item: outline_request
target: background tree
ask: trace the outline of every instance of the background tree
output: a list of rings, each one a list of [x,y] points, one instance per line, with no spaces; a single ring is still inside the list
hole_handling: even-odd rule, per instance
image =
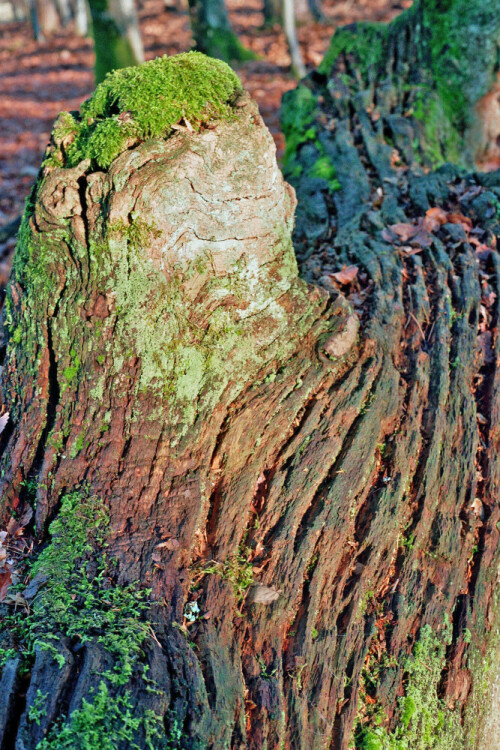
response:
[[[292,62],[292,71],[295,76],[299,78],[303,77],[306,73],[305,67],[297,36],[296,27],[295,4],[294,0],[282,0],[283,26],[288,45]]]
[[[76,117],[62,115],[24,219],[6,311],[9,340],[1,386],[10,420],[4,430],[2,505],[9,559],[23,556],[33,509],[37,546],[32,569],[9,601],[31,609],[28,616],[13,615],[3,630],[2,729],[29,747],[98,745],[111,736],[114,746],[241,747],[348,747],[351,740],[360,748],[469,748],[479,746],[491,668],[497,653],[498,486],[497,255],[499,175],[468,175],[453,165],[426,172],[415,162],[442,159],[450,141],[422,126],[416,101],[440,110],[438,125],[453,132],[462,159],[475,103],[495,81],[497,28],[487,3],[472,10],[460,0],[446,6],[447,39],[431,35],[440,31],[436,6],[420,2],[389,27],[349,29],[337,37],[322,67],[303,84],[285,109],[288,172],[298,185],[301,202],[297,230],[302,269],[321,286],[299,280],[290,241],[293,195],[277,173],[272,141],[233,73],[221,63],[191,55],[114,74]],[[484,53],[468,72],[476,81],[455,113],[450,101],[452,49],[474,30]],[[312,211],[322,224],[312,243],[307,223]],[[16,699],[26,689],[26,706]]]
[[[95,49],[95,69],[96,83],[102,81],[107,73],[118,68],[136,65],[143,61],[144,56],[141,38],[135,9],[134,0],[89,0]]]
[[[227,61],[242,61],[255,59],[255,54],[243,46],[232,29],[226,5],[224,0],[189,0],[189,7],[192,31],[196,45],[196,49],[210,56]]]

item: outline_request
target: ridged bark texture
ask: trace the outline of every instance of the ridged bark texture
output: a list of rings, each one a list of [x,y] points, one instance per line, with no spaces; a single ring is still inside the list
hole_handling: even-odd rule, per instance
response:
[[[9,341],[1,388],[11,419],[4,433],[2,508],[12,546],[34,499],[38,566],[19,594],[32,608],[35,624],[28,634],[14,622],[2,637],[13,642],[1,677],[10,704],[3,723],[5,743],[30,748],[77,747],[119,707],[132,716],[115,736],[113,747],[297,749],[348,748],[443,750],[478,747],[498,624],[495,596],[499,558],[499,454],[498,223],[499,175],[466,175],[453,166],[425,174],[387,144],[381,115],[357,80],[337,98],[341,78],[313,75],[297,92],[296,164],[304,170],[312,133],[302,141],[303,96],[322,160],[311,176],[316,203],[298,182],[300,200],[322,221],[314,237],[300,212],[297,229],[303,272],[319,286],[299,280],[290,239],[294,200],[275,165],[273,143],[253,104],[244,98],[235,103],[233,117],[195,134],[184,124],[169,140],[148,141],[118,156],[106,172],[93,171],[88,160],[71,169],[50,168],[41,176],[24,220],[7,307]],[[76,595],[67,606],[71,620],[51,606],[46,591],[62,602],[49,561],[62,558]],[[135,627],[148,673],[104,627],[115,613],[120,629]],[[128,594],[134,587],[153,603],[132,612]],[[409,135],[403,116],[394,116],[394,131]],[[356,265],[355,276],[331,276],[345,265]],[[129,608],[107,606],[112,591]],[[79,563],[84,572],[85,598],[76,577]],[[85,534],[81,552],[69,543]],[[96,615],[90,623],[80,615],[85,608]],[[71,532],[71,518],[80,519],[79,533]]]

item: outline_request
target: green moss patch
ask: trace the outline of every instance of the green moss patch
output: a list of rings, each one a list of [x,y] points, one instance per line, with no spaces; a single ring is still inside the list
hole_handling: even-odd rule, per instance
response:
[[[465,747],[459,713],[448,708],[438,695],[438,689],[446,663],[446,648],[451,641],[451,625],[447,620],[439,636],[428,624],[423,627],[413,652],[405,661],[406,684],[405,695],[399,702],[399,721],[394,731],[389,732],[385,726],[386,720],[385,714],[380,704],[371,705],[367,707],[365,719],[357,724],[354,733],[354,739],[350,746],[360,750],[459,750]],[[377,670],[371,675],[366,669],[363,675],[365,686],[378,678]]]
[[[366,76],[371,67],[379,66],[383,60],[384,46],[387,36],[387,25],[365,22],[367,23],[357,23],[354,28],[350,26],[337,29],[333,36],[323,59],[318,68],[319,73],[329,74],[338,57],[342,54],[352,55],[355,63],[362,74]]]
[[[64,657],[57,645],[61,637],[83,644],[89,641],[97,642],[113,656],[114,668],[105,671],[91,701],[84,700],[81,708],[73,712],[66,722],[62,716],[38,747],[42,750],[53,748],[116,748],[118,741],[129,741],[129,748],[140,748],[132,741],[138,731],[148,738],[145,747],[153,749],[152,737],[159,736],[160,718],[149,711],[144,715],[135,714],[127,686],[133,679],[143,681],[146,690],[148,681],[142,662],[142,646],[152,632],[145,615],[149,608],[149,591],[133,585],[119,586],[114,582],[114,566],[107,556],[105,539],[108,522],[107,512],[100,499],[73,492],[63,497],[58,517],[50,526],[51,541],[41,552],[28,572],[33,584],[39,581],[39,590],[33,600],[29,614],[19,612],[4,618],[0,640],[9,645],[0,650],[0,665],[16,654],[22,654],[25,670],[29,670],[36,648],[50,652],[60,667],[64,667]],[[37,722],[44,714],[44,696],[38,696],[30,714],[30,719]]]
[[[113,71],[97,87],[93,95],[82,105],[80,117],[65,112],[58,120],[54,130],[55,141],[62,142],[65,152],[65,166],[71,167],[88,158],[98,167],[107,168],[116,157],[129,147],[150,138],[168,137],[174,125],[185,119],[195,130],[215,119],[226,119],[234,114],[233,105],[242,88],[239,78],[226,63],[206,56],[198,52],[188,52],[176,56],[156,58],[141,65]],[[51,156],[50,164],[57,163],[57,157]]]

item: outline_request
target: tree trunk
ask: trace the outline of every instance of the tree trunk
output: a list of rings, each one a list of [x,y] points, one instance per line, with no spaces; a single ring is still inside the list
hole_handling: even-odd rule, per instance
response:
[[[188,0],[193,37],[196,45],[196,49],[210,56],[227,61],[238,61],[253,60],[257,57],[252,51],[245,48],[238,39],[231,26],[225,0]]]
[[[55,0],[55,3],[61,23],[65,27],[70,23],[72,16],[72,9],[69,0]]]
[[[88,24],[87,5],[85,0],[75,0],[74,6],[75,8],[74,12],[75,20],[75,29],[76,33],[80,36],[87,36],[88,32]]]
[[[105,79],[106,74],[116,69],[136,65],[143,61],[144,55],[134,0],[89,0],[95,49],[95,70],[96,84]]]
[[[500,174],[472,175],[450,166],[426,172],[411,157],[421,134],[421,158],[430,158],[420,122],[399,112],[398,90],[414,97],[396,70],[379,85],[376,59],[360,74],[355,29],[342,53],[304,81],[285,108],[289,166],[302,204],[297,227],[302,269],[317,285],[298,279],[290,238],[294,198],[276,167],[273,142],[252,103],[223,63],[187,55],[114,74],[82,110],[81,119],[61,115],[21,229],[5,314],[9,342],[1,378],[8,421],[3,434],[2,511],[7,527],[4,581],[18,570],[18,588],[7,593],[1,685],[6,699],[0,722],[7,746],[30,747],[275,748],[477,748],[498,648],[497,580],[500,518],[498,276]],[[466,139],[467,116],[451,124]],[[400,55],[401,70],[416,74]],[[490,85],[484,74],[477,96]],[[34,543],[33,563],[23,563]]]
[[[291,65],[292,73],[298,78],[305,76],[306,72],[297,36],[295,12],[295,4],[294,0],[282,0],[283,24],[285,34],[291,58]]]
[[[264,24],[266,26],[271,26],[277,23],[282,23],[281,0],[264,0],[263,6]]]
[[[33,24],[35,39],[43,39],[45,35],[51,35],[60,29],[60,22],[58,12],[54,0],[35,0],[32,12],[32,18],[37,20]]]

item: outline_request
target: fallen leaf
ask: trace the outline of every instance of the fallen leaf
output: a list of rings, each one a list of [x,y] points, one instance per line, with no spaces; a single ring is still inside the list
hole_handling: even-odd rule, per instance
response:
[[[247,596],[247,603],[251,604],[255,604],[259,603],[268,605],[277,600],[280,595],[280,591],[273,587],[269,587],[261,584],[257,584],[252,586],[249,590]]]
[[[343,285],[346,285],[352,282],[356,277],[358,273],[359,268],[355,265],[351,265],[343,268],[342,270],[334,273],[328,273],[327,275],[334,279],[339,283]]]
[[[0,417],[0,434],[3,432],[8,422],[9,418],[9,412],[7,412],[1,416]]]
[[[7,594],[7,592],[12,581],[11,571],[7,568],[3,568],[5,569],[0,570],[0,602],[4,601]]]
[[[5,603],[16,607],[21,606],[28,610],[29,610],[29,606],[27,601],[21,593],[17,592],[11,594],[7,594],[4,599]]]
[[[446,212],[442,209],[438,207],[434,207],[429,209],[426,213],[423,223],[424,228],[428,231],[432,232],[436,230],[448,221]]]
[[[490,331],[485,332],[480,334],[477,338],[482,351],[485,363],[488,364],[495,362],[495,355],[492,344],[492,335]]]
[[[422,252],[422,248],[420,247],[415,248],[410,246],[403,246],[399,249],[404,252],[404,254],[409,256],[412,255]]]
[[[419,231],[419,227],[408,223],[395,223],[397,224],[390,225],[389,229],[400,238],[403,242],[407,242]]]
[[[411,242],[415,245],[417,245],[423,248],[430,246],[434,240],[433,235],[428,231],[422,228],[420,228],[411,239]]]
[[[384,228],[381,233],[381,236],[383,240],[392,244],[393,244],[396,238],[396,235],[387,228]]]
[[[471,229],[473,225],[471,219],[461,214],[457,213],[451,213],[447,215],[447,219],[448,223],[457,224],[461,225],[467,233]]]

